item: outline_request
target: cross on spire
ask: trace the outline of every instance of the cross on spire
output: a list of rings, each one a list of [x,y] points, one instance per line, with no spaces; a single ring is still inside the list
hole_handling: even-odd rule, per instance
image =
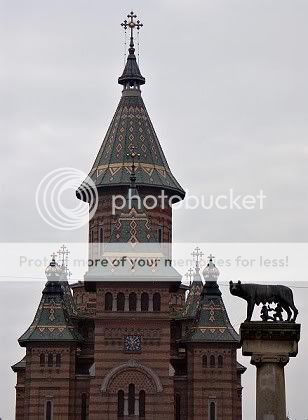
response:
[[[135,28],[139,31],[140,29],[143,25],[140,21],[140,20],[135,21],[134,19],[138,18],[137,17],[137,16],[132,10],[127,16],[127,17],[129,20],[127,22],[126,18],[122,24],[121,22],[121,26],[125,29],[126,32],[127,28],[130,28],[131,32],[130,38],[131,36],[131,43],[133,39],[133,32]]]
[[[201,260],[201,259],[204,254],[198,246],[194,249],[194,250],[191,255],[192,255],[195,261],[196,265],[196,271],[199,271],[200,267],[199,264]]]
[[[55,259],[57,255],[54,251],[51,255],[52,261],[55,261]]]
[[[212,262],[215,257],[216,256],[214,256],[211,254],[208,256],[209,262]]]
[[[61,261],[61,265],[64,267],[65,265],[67,268],[68,262],[68,255],[71,253],[67,250],[69,249],[63,244],[60,248],[58,252],[57,252]]]

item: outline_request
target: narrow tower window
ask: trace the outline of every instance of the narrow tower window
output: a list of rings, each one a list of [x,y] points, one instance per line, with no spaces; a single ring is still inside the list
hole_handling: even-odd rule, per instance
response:
[[[223,366],[223,357],[224,356],[220,355],[218,357],[218,368],[222,368]]]
[[[149,297],[148,293],[143,292],[141,295],[141,311],[145,311],[144,312],[149,310]]]
[[[139,393],[139,416],[140,418],[144,418],[145,416],[145,403],[146,405],[145,396],[145,391],[143,390],[142,389]]]
[[[124,311],[125,307],[125,295],[121,292],[120,291],[117,295],[117,311]]]
[[[216,406],[215,402],[210,402],[209,409],[209,420],[216,420]]]
[[[202,365],[203,367],[207,367],[207,355],[203,355],[202,360]]]
[[[134,415],[135,413],[135,385],[133,384],[129,384],[128,395],[128,415]]]
[[[213,355],[211,355],[210,358],[210,367],[213,368],[214,368],[216,364],[215,360],[215,356]]]
[[[164,228],[160,227],[158,229],[158,242],[161,243],[163,242],[163,229]]]
[[[52,367],[53,365],[53,355],[54,354],[50,353],[48,355],[48,367]]]
[[[103,225],[100,225],[99,228],[99,244],[100,256],[102,256],[104,247],[104,232]]]
[[[133,292],[129,294],[129,311],[136,311],[137,305],[137,297],[136,293]]]
[[[59,367],[57,368],[61,367],[61,355],[59,352],[56,356],[56,367]]]
[[[155,294],[154,292],[153,299],[153,311],[156,311],[157,312],[161,310],[161,298],[160,294],[156,292]]]
[[[45,366],[45,354],[43,353],[41,354],[40,355],[40,366],[43,367]]]
[[[113,297],[112,293],[108,292],[105,295],[105,311],[112,311],[113,303]]]
[[[45,420],[53,420],[53,405],[52,401],[48,401],[46,402],[45,411]]]
[[[179,394],[176,394],[175,401],[175,420],[181,420],[181,398]]]
[[[87,420],[87,396],[84,392],[81,397],[81,420]]]
[[[123,390],[119,390],[118,393],[118,417],[123,417],[124,415],[124,392]]]

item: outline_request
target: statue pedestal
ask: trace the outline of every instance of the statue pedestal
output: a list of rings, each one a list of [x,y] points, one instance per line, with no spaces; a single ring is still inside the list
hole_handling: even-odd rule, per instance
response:
[[[285,388],[284,367],[289,361],[289,357],[295,357],[298,352],[298,342],[300,338],[300,324],[284,322],[258,322],[253,321],[241,323],[240,330],[242,349],[242,354],[246,356],[251,356],[251,364],[255,365],[257,369],[256,398],[256,420],[286,420],[286,409]]]

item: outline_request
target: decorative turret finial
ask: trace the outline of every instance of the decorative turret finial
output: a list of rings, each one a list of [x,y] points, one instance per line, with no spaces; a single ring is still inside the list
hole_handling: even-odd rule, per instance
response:
[[[49,282],[50,281],[58,281],[60,278],[62,274],[62,270],[60,266],[57,263],[55,259],[56,257],[56,253],[53,253],[51,256],[52,259],[45,271],[46,276]]]
[[[71,252],[67,250],[69,249],[63,244],[60,248],[58,252],[57,252],[59,256],[61,267],[64,271],[65,272],[67,277],[69,278],[71,275],[71,273],[68,268],[68,257],[70,253]]]
[[[134,20],[138,17],[133,11],[127,15],[128,21],[126,18],[121,25],[125,30],[130,29],[130,39],[129,54],[127,58],[127,62],[122,75],[118,78],[118,83],[123,85],[125,90],[133,88],[140,93],[139,89],[140,85],[145,84],[145,78],[141,74],[136,60],[134,44],[134,30],[139,31],[143,24],[138,20]]]
[[[200,263],[201,259],[204,254],[198,246],[194,249],[194,250],[191,255],[192,255],[195,262],[195,268],[197,273],[199,273],[200,269]]]
[[[203,274],[205,281],[217,281],[218,277],[219,277],[220,273],[218,269],[215,265],[213,261],[214,257],[215,258],[211,253],[208,257],[209,262],[203,271]]]

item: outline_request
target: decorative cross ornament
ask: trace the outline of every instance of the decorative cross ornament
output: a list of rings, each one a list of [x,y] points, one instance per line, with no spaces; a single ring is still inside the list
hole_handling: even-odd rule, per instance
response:
[[[63,244],[60,248],[58,252],[58,254],[62,264],[62,266],[66,266],[67,268],[68,262],[68,256],[70,253],[65,245]]]
[[[52,260],[55,261],[56,256],[57,256],[55,252],[54,251],[51,255]]]
[[[193,251],[191,255],[192,255],[196,263],[196,268],[198,271],[199,267],[199,264],[201,260],[201,259],[204,254],[198,246],[197,246],[194,251]]]
[[[211,254],[208,256],[209,262],[212,262],[215,257],[216,256],[214,256]]]
[[[140,20],[135,21],[134,19],[138,18],[137,17],[137,16],[133,11],[129,13],[131,14],[126,15],[129,20],[129,21],[126,20],[126,18],[122,24],[121,22],[121,26],[124,27],[124,28],[126,32],[127,28],[130,28],[131,32],[131,38],[133,38],[133,30],[136,28],[139,32],[140,28],[144,25],[140,22]]]
[[[191,280],[193,276],[193,270],[194,269],[190,268],[185,275],[187,280],[189,279],[190,284],[191,282]]]

